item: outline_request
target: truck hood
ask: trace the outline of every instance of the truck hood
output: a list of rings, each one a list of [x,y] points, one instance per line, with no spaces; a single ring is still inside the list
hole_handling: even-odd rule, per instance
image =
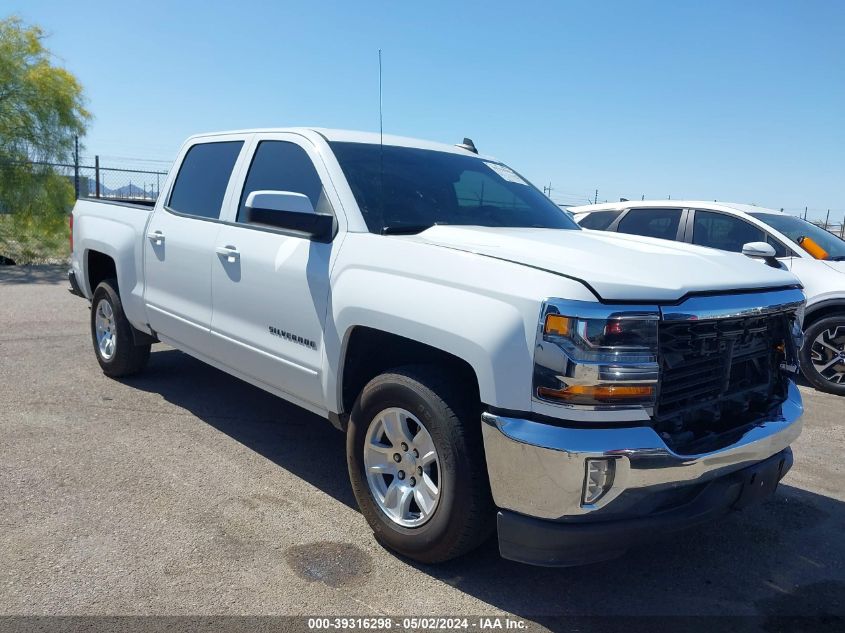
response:
[[[467,226],[435,226],[410,238],[436,245],[460,250],[545,270],[581,281],[604,301],[676,302],[689,293],[748,290],[799,285],[798,279],[790,273],[770,267],[742,255],[658,239],[585,230],[562,230],[523,228],[498,228]]]

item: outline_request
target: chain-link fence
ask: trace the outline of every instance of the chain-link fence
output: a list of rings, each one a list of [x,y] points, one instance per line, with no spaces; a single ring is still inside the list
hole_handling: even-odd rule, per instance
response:
[[[144,201],[155,201],[166,178],[168,172],[134,169],[100,165],[99,157],[95,157],[94,164],[44,163],[70,180],[79,199],[84,197]]]

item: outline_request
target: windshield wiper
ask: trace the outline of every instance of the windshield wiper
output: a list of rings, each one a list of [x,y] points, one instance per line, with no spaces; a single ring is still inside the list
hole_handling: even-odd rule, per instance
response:
[[[381,228],[381,233],[383,235],[419,234],[437,224],[423,225],[412,225],[401,225],[385,226]]]
[[[845,261],[845,255],[841,256],[830,257],[828,260],[829,261],[837,261],[837,262],[841,261]]]

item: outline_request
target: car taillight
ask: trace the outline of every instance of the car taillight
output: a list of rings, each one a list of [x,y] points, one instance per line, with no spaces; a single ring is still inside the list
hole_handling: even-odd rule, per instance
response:
[[[72,212],[69,216],[69,240],[70,252],[73,253],[74,239],[73,231],[74,225],[74,220]]]

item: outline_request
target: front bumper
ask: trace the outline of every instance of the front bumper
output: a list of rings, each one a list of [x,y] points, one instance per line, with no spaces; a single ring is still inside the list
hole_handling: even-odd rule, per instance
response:
[[[727,513],[730,509],[744,507],[773,493],[778,483],[792,466],[792,451],[787,448],[762,462],[711,481],[703,486],[685,503],[664,511],[625,520],[566,523],[538,519],[506,511],[499,511],[498,528],[500,552],[504,558],[530,564],[546,566],[575,566],[606,560],[620,556],[630,547],[711,521]]]
[[[707,482],[760,462],[786,449],[800,434],[803,406],[798,388],[790,381],[786,400],[771,415],[728,445],[708,453],[689,455],[676,454],[650,427],[602,428],[569,428],[487,413],[482,414],[482,431],[493,499],[499,508],[537,518],[559,520],[608,518],[614,514],[614,506],[623,509],[635,492],[651,493]],[[614,459],[615,473],[611,488],[594,504],[582,504],[587,459]]]

